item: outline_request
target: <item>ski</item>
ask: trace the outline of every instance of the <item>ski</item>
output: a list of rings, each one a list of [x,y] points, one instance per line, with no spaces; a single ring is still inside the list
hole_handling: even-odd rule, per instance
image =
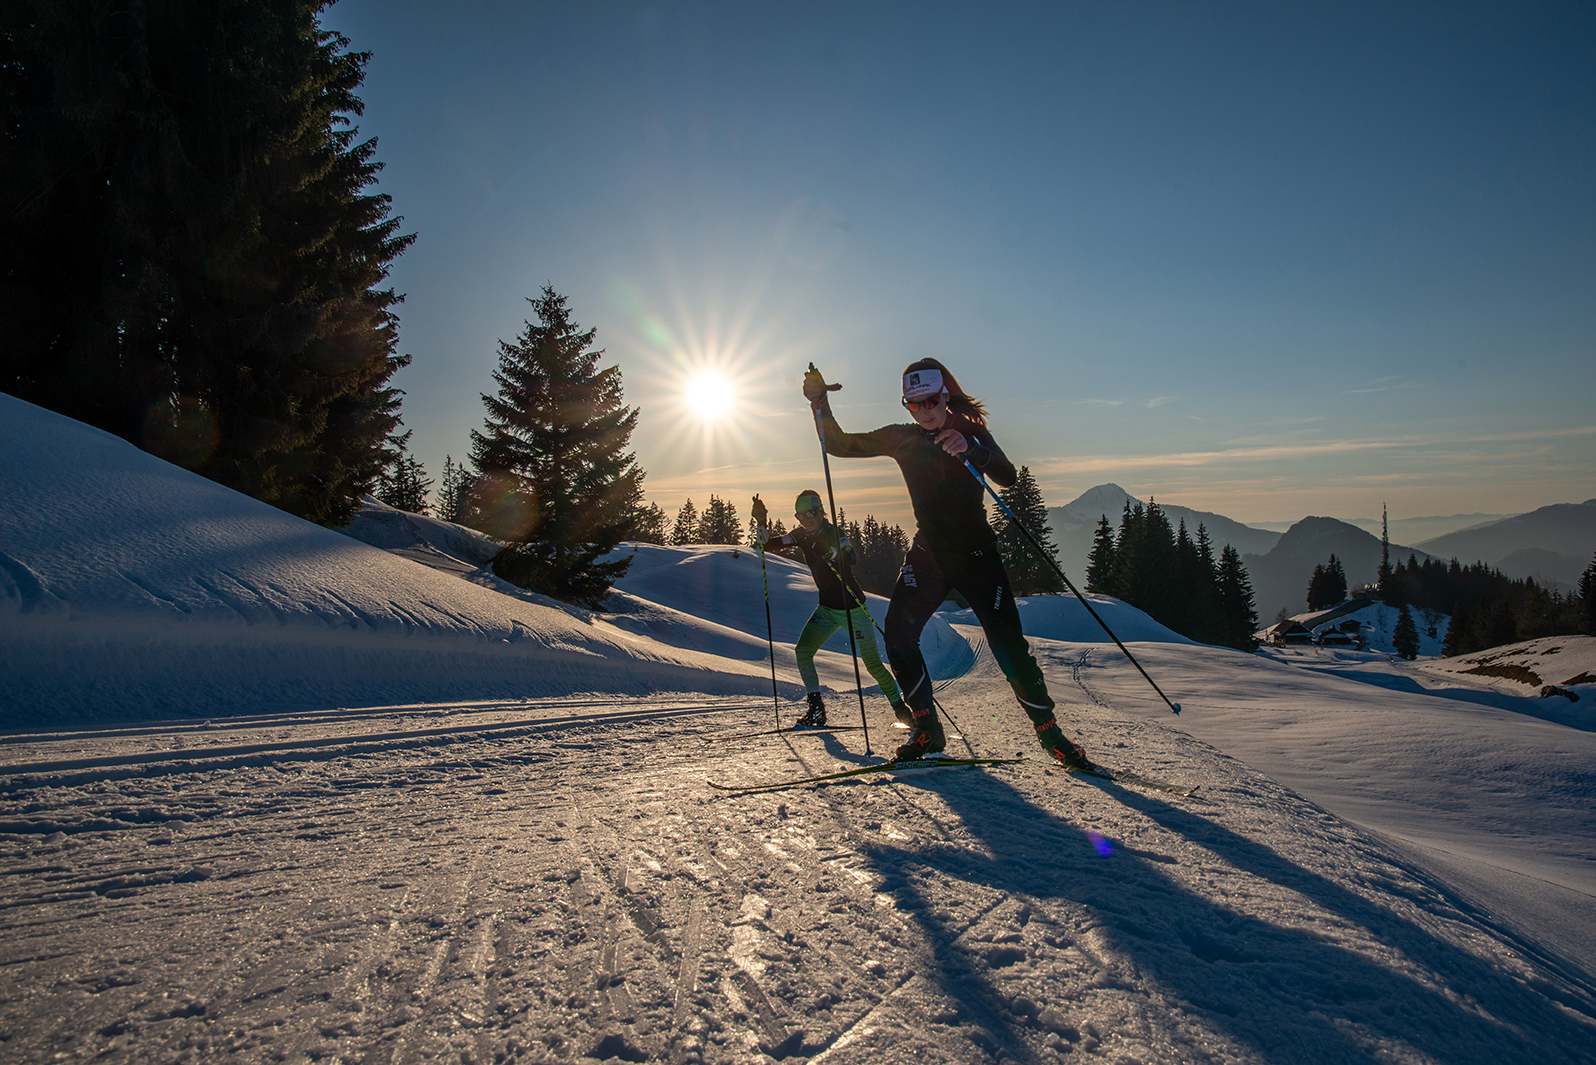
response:
[[[712,737],[716,741],[723,741],[754,738],[762,736],[793,733],[823,733],[835,731],[861,730],[864,726],[844,725],[826,725],[822,726],[800,725],[795,725],[752,732]]]
[[[889,762],[809,777],[751,785],[728,785],[706,780],[709,786],[721,791],[739,793],[763,792],[823,783],[866,775],[924,769],[949,768],[964,768],[1015,763],[1024,760],[1020,758],[986,758],[964,759],[931,757],[920,759]]]

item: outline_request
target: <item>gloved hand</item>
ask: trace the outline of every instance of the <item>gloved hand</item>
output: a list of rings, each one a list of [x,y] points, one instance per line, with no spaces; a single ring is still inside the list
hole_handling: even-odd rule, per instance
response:
[[[753,498],[750,513],[758,526],[767,526],[768,512],[767,507],[757,494]]]
[[[818,408],[828,392],[839,390],[843,387],[839,384],[827,384],[819,371],[811,363],[804,376],[803,383],[803,394],[813,407]]]

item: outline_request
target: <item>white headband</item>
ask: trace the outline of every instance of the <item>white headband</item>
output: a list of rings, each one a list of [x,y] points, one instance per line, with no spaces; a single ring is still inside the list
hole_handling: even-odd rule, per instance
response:
[[[921,397],[940,394],[945,390],[941,372],[936,369],[924,369],[906,373],[903,378],[903,394],[906,399],[916,399]]]

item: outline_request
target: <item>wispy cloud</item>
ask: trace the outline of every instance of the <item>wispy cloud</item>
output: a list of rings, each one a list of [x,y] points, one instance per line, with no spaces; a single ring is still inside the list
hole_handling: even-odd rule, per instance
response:
[[[1163,405],[1177,398],[1172,396],[1161,396],[1149,399],[1145,403],[1145,409],[1153,409]]]
[[[1109,407],[1116,407],[1123,404],[1124,400],[1113,400],[1094,398],[1085,398],[1077,401],[1084,404]]]

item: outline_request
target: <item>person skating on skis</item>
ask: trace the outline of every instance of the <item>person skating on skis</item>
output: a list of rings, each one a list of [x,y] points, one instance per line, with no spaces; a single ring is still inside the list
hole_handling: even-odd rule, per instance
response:
[[[826,450],[835,457],[892,457],[900,466],[918,525],[890,601],[885,627],[886,651],[914,720],[908,741],[896,750],[897,761],[918,758],[944,750],[945,736],[932,701],[932,682],[918,643],[922,630],[952,588],[958,590],[971,605],[996,660],[1032,722],[1042,746],[1068,768],[1090,766],[1085,754],[1060,732],[1044,678],[1024,638],[1019,614],[986,512],[982,485],[964,466],[965,460],[1001,487],[1014,484],[1018,472],[989,433],[984,405],[965,392],[951,372],[935,359],[921,359],[904,368],[901,398],[915,424],[891,424],[867,433],[842,432],[830,409],[828,393],[842,386],[827,384],[813,366],[804,378],[803,393],[821,417]]]
[[[768,508],[756,494],[750,509],[766,552],[796,547],[802,552],[819,592],[819,602],[801,632],[795,648],[799,672],[807,688],[808,711],[795,723],[799,726],[824,726],[828,721],[813,657],[826,640],[846,625],[851,615],[855,646],[869,673],[875,678],[899,719],[907,723],[911,720],[891,671],[880,661],[873,620],[867,609],[865,596],[852,569],[856,564],[851,545],[825,517],[819,493],[805,490],[795,500],[795,516],[801,526],[787,534],[769,536],[766,531]],[[842,553],[847,552],[850,595],[845,595],[842,575]]]

